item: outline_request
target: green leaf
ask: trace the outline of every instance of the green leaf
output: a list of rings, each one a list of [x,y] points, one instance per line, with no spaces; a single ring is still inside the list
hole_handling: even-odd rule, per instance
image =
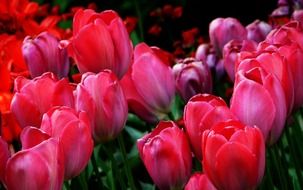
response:
[[[141,186],[141,189],[148,190],[155,190],[155,188],[156,190],[155,185],[147,183],[141,182],[142,181],[139,182]]]

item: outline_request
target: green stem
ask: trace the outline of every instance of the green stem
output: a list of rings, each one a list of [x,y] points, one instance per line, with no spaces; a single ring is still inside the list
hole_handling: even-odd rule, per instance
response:
[[[95,155],[94,151],[91,157],[91,160],[95,174],[97,178],[97,179],[99,183],[101,178],[98,166]]]
[[[88,188],[86,180],[84,175],[86,174],[82,173],[78,176],[79,181],[81,185],[81,189],[86,190],[88,190]]]
[[[280,162],[278,162],[277,156],[275,150],[273,150],[277,147],[271,147],[267,150],[269,150],[271,154],[270,155],[271,158],[273,162],[274,167],[275,166],[277,174],[278,174],[278,179],[279,187],[283,190],[287,190],[285,179],[283,175],[283,172],[280,171],[281,166]]]
[[[138,17],[138,23],[140,36],[140,40],[143,41],[144,41],[144,35],[143,31],[144,33],[143,23],[143,19],[139,5],[137,0],[133,0],[135,7],[136,12]]]
[[[133,178],[131,171],[129,167],[129,165],[128,161],[125,147],[123,138],[122,134],[120,134],[117,139],[118,139],[119,146],[123,157],[124,165],[125,170],[126,174],[130,187],[132,190],[136,190],[136,189]]]

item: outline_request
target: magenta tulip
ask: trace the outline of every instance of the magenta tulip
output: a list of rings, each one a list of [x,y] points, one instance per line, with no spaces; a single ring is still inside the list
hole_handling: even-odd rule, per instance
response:
[[[170,107],[175,94],[174,77],[172,71],[172,69],[159,58],[157,56],[150,47],[143,43],[136,45],[134,52],[134,62],[128,73],[124,77],[121,81],[122,86],[126,96],[130,110],[135,113],[140,117],[145,120],[149,121],[153,121],[157,120],[157,117],[161,119],[161,117],[170,111]]]
[[[12,112],[16,118],[21,127],[31,126],[40,127],[41,122],[43,114],[47,112],[51,107],[56,106],[64,105],[70,107],[74,107],[73,87],[68,83],[67,79],[63,79],[59,80],[51,73],[46,73],[32,80],[27,79],[23,77],[18,77],[15,81],[15,94],[12,100],[11,107]]]
[[[6,141],[0,136],[0,179],[3,184],[5,181],[4,176],[5,178],[6,169],[5,171],[7,161],[10,157],[11,155],[9,149],[9,147]]]
[[[184,189],[185,190],[216,190],[215,186],[212,183],[208,178],[207,175],[197,172],[191,176]]]
[[[261,131],[256,127],[246,126],[239,122],[230,120],[232,121],[223,122],[216,125],[210,130],[204,131],[202,140],[203,162],[203,170],[212,182],[218,189],[227,190],[238,190],[255,189],[262,179],[264,173],[265,163],[265,145]]]
[[[192,167],[192,160],[190,148],[185,134],[177,125],[170,121],[165,122],[163,121],[158,124],[158,125],[152,132],[146,135],[137,141],[137,145],[139,152],[141,158],[149,174],[158,188],[162,190],[173,189],[179,189],[183,188],[190,176]]]
[[[123,91],[117,78],[112,71],[106,70],[99,73],[100,74],[87,73],[82,76],[82,79],[75,92],[76,96],[76,101],[75,106],[77,111],[85,111],[88,115],[89,119],[91,123],[91,128],[94,140],[98,143],[110,140],[116,137],[122,130],[126,122],[127,117],[128,113],[128,109],[127,104]]]
[[[271,25],[270,25],[264,21],[256,20],[250,24],[246,26],[247,32],[247,39],[252,40],[258,43],[264,40],[268,34],[272,29]]]
[[[173,70],[174,75],[175,77],[176,89],[177,91],[185,102],[186,102],[193,96],[199,93],[211,93],[212,91],[212,78],[211,73],[208,67],[205,62],[195,60],[195,59],[191,58],[187,58],[174,65]]]
[[[59,139],[63,148],[64,155],[65,161],[65,179],[70,179],[80,174],[80,173],[85,167],[90,159],[93,149],[94,145],[91,133],[90,123],[88,118],[85,112],[76,113],[74,109],[66,107],[54,107],[45,114],[44,114],[41,126],[41,130],[45,131],[49,136],[54,137]]]
[[[246,39],[247,37],[247,33],[246,29],[237,19],[233,18],[216,18],[210,23],[209,28],[209,35],[211,44],[213,45],[216,51],[218,56],[222,56],[222,52],[224,45],[230,41],[231,40],[239,40],[241,41]]]
[[[202,134],[206,129],[210,129],[214,125],[222,121],[230,119],[237,119],[231,112],[224,101],[224,100],[219,97],[214,96],[209,94],[198,94],[190,99],[186,105],[184,111],[184,122],[187,136],[188,135],[191,146],[196,157],[200,160],[202,160],[201,143]]]
[[[272,144],[276,142],[281,134],[284,127],[287,114],[287,110],[283,88],[278,78],[272,73],[268,73],[260,67],[256,67],[248,71],[240,70],[237,74],[235,84],[234,91],[231,102],[231,110],[239,119],[239,120],[248,125],[255,125],[260,128],[263,134],[265,140],[268,144]],[[250,64],[254,64],[255,61],[252,60]]]
[[[59,41],[56,37],[51,34],[47,32],[43,32],[36,37],[32,39],[29,35],[24,39],[22,47],[22,53],[29,70],[31,77],[34,78],[39,76],[46,72],[52,72],[60,78],[67,77],[69,70],[69,61],[66,49],[59,47]]]
[[[119,79],[126,73],[132,58],[132,45],[126,28],[122,20],[116,12],[109,10],[97,13],[92,10],[83,10],[79,9],[74,16],[73,25],[73,38],[69,47],[71,55],[76,61],[76,63],[81,73],[90,72],[97,73],[105,69],[110,69],[116,74]]]
[[[60,145],[58,140],[53,138],[49,138],[34,146],[27,149],[23,149],[12,156],[8,161],[6,166],[5,177],[5,184],[7,189],[14,190],[57,190],[62,189],[64,177],[64,164],[63,153]]]

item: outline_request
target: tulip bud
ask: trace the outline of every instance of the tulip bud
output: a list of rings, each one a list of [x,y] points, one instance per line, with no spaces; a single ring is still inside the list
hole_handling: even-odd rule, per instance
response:
[[[22,49],[23,56],[28,67],[31,77],[34,78],[39,76],[46,72],[52,72],[60,78],[67,77],[69,70],[69,61],[66,49],[59,48],[59,41],[56,37],[49,33],[43,32],[36,37],[32,39],[29,35],[24,39]]]
[[[22,128],[27,126],[31,126],[40,127],[41,122],[43,114],[47,112],[51,107],[56,106],[64,105],[70,107],[74,107],[73,89],[66,79],[59,80],[51,73],[46,73],[32,80],[29,80],[23,77],[18,77],[15,81],[15,94],[12,100],[11,105],[11,109],[18,122]]]
[[[55,190],[62,189],[63,182],[64,178],[64,164],[63,153],[60,145],[58,139],[50,138],[30,148],[22,150],[13,155],[8,161],[6,166],[5,179],[5,184],[7,189],[14,190],[25,190],[29,189],[34,190]]]
[[[65,179],[70,179],[80,174],[80,173],[85,167],[90,159],[94,146],[91,134],[90,123],[88,118],[85,112],[76,113],[74,109],[66,107],[54,107],[45,114],[44,114],[41,126],[41,130],[43,130],[48,134],[53,137],[59,138],[63,149],[65,161]]]
[[[264,21],[256,20],[254,22],[246,26],[247,32],[247,39],[252,40],[258,43],[264,40],[266,40],[265,39],[267,35],[272,29],[272,27]]]
[[[207,175],[200,173],[197,172],[193,174],[187,183],[185,187],[185,190],[216,190],[215,186],[214,186],[208,178]]]
[[[211,93],[212,91],[212,78],[211,73],[208,67],[205,62],[195,60],[195,59],[188,58],[181,61],[173,67],[173,71],[175,78],[176,88],[178,92],[184,101],[186,102],[193,96],[199,93]]]
[[[183,188],[190,176],[192,167],[192,160],[190,148],[185,134],[176,124],[171,121],[166,122],[162,121],[158,125],[152,132],[144,136],[137,141],[137,145],[140,156],[149,174],[153,180],[156,185],[162,190]]]
[[[241,122],[230,120],[232,121],[223,122],[216,125],[210,130],[204,131],[202,139],[203,163],[203,170],[215,186],[219,189],[226,190],[254,189],[261,181],[264,173],[265,163],[265,146],[261,131],[256,127],[245,126]]]
[[[143,43],[137,45],[134,51],[134,62],[131,67],[129,71],[121,81],[122,86],[124,91],[131,111],[135,112],[138,116],[145,120],[149,121],[153,121],[157,120],[157,117],[160,118],[165,114],[169,112],[172,100],[173,100],[175,91],[173,74],[171,68],[167,65],[159,58],[157,56],[150,47]]]
[[[263,134],[265,140],[268,144],[272,144],[276,142],[281,134],[285,123],[287,111],[285,100],[285,97],[281,83],[275,75],[271,73],[267,73],[265,70],[260,67],[256,67],[248,71],[241,70],[237,73],[234,90],[231,102],[231,110],[239,119],[242,123],[249,125],[255,125],[260,128]],[[250,64],[254,64],[255,61],[251,61]]]
[[[202,160],[201,143],[201,139],[203,132],[207,129],[211,129],[213,125],[217,124],[219,122],[224,121],[230,119],[237,119],[233,114],[228,108],[224,100],[219,97],[214,96],[209,94],[198,94],[190,99],[186,105],[184,109],[184,122],[187,136],[188,135],[191,146],[196,157],[200,160]]]
[[[218,56],[222,57],[222,52],[224,45],[230,41],[231,40],[239,40],[241,41],[246,39],[247,37],[247,33],[246,29],[237,19],[233,18],[217,18],[210,23],[209,28],[209,35],[211,44],[213,45],[215,49]]]
[[[76,96],[76,102],[75,106],[77,111],[85,111],[88,115],[91,125],[92,132],[95,142],[102,142],[110,140],[116,137],[122,130],[126,122],[128,113],[128,109],[126,100],[123,92],[119,82],[117,78],[111,70],[106,70],[99,73],[100,74],[87,73],[82,76],[82,79],[75,92]]]
[[[73,38],[69,47],[69,51],[71,55],[76,61],[76,63],[81,73],[90,72],[97,73],[105,69],[110,69],[116,74],[119,79],[126,73],[132,58],[132,45],[126,28],[122,20],[116,12],[110,10],[97,13],[92,10],[78,10],[74,16],[73,25]]]

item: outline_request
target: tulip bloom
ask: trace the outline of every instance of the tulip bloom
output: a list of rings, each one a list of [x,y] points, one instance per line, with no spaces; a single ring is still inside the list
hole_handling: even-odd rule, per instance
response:
[[[4,179],[5,175],[6,170],[5,172],[5,170],[7,161],[10,157],[11,155],[9,149],[9,147],[5,140],[0,136],[0,179],[3,184],[5,181]]]
[[[272,27],[264,21],[256,20],[254,22],[246,26],[247,32],[247,39],[252,40],[258,43],[264,40],[266,40],[265,39],[267,35],[272,29]]]
[[[66,49],[59,47],[59,41],[56,37],[49,33],[43,32],[33,39],[29,36],[26,37],[23,42],[22,49],[23,56],[28,67],[31,77],[34,78],[39,76],[46,72],[52,72],[60,78],[67,77],[69,70],[69,61]]]
[[[64,178],[64,162],[62,149],[60,145],[58,140],[53,138],[49,138],[40,142],[33,146],[22,150],[13,155],[7,162],[5,174],[5,184],[7,189],[14,190],[55,190],[62,189]],[[32,139],[28,137],[23,139]],[[35,128],[34,128],[34,130],[40,130]],[[23,129],[27,131],[27,128]],[[36,133],[37,137],[39,135]]]
[[[109,10],[97,13],[92,10],[83,10],[79,9],[75,14],[73,22],[73,38],[69,47],[69,51],[71,55],[76,61],[76,63],[81,73],[90,72],[97,73],[105,69],[111,69],[120,80],[126,72],[132,59],[132,45],[126,28],[122,20],[116,12]]]
[[[184,189],[187,190],[216,190],[215,186],[214,186],[208,178],[207,175],[200,173],[199,174],[198,172],[193,174],[187,183]]]
[[[218,56],[222,57],[222,52],[224,45],[230,41],[231,40],[239,40],[241,41],[246,39],[247,37],[247,33],[246,29],[237,19],[233,18],[217,18],[211,22],[209,26],[209,35],[211,44],[213,45],[216,51]]]
[[[257,46],[257,45],[254,41],[248,40],[238,41],[240,40],[231,40],[224,46],[223,51],[223,59],[224,67],[229,77],[233,82],[235,78],[235,67],[237,60],[238,62],[239,53],[245,51],[252,51],[256,50]]]
[[[152,49],[144,43],[136,45],[134,52],[134,61],[131,68],[121,81],[122,86],[126,96],[130,110],[136,113],[140,117],[145,120],[149,122],[154,122],[159,118],[170,111],[171,103],[174,97],[175,90],[174,81],[174,77],[171,68],[160,59]]]
[[[184,101],[186,102],[193,96],[199,93],[211,93],[212,89],[212,78],[211,73],[208,67],[204,62],[193,59],[188,58],[173,66],[173,71],[175,78],[176,84],[176,88],[178,92]]]
[[[65,161],[65,179],[70,179],[80,174],[80,173],[85,167],[90,159],[94,146],[91,134],[90,123],[88,118],[85,112],[76,113],[74,109],[66,107],[54,107],[45,114],[44,114],[41,126],[41,130],[45,131],[49,136],[55,137],[59,138],[63,149]]]
[[[126,100],[123,91],[117,78],[111,70],[106,70],[99,73],[100,74],[87,73],[82,76],[82,79],[75,92],[76,96],[76,101],[75,106],[77,111],[83,111],[87,112],[89,119],[91,123],[91,128],[93,136],[95,142],[102,142],[110,140],[116,137],[122,130],[126,122],[128,113],[128,109]]]
[[[190,176],[192,167],[192,160],[190,148],[185,134],[177,125],[170,121],[166,122],[162,121],[158,125],[152,132],[144,136],[137,141],[137,145],[140,156],[149,174],[158,188],[162,190],[183,188]]]
[[[231,100],[231,104],[230,108],[233,113],[239,118],[239,120],[248,125],[255,125],[260,128],[263,134],[265,140],[268,144],[272,144],[276,142],[281,134],[284,127],[285,122],[287,114],[287,109],[286,105],[284,92],[281,84],[277,77],[273,73],[268,73],[260,67],[255,67],[254,69],[247,71],[240,70],[237,74],[233,95]],[[250,64],[254,64],[252,60]]]
[[[187,136],[188,135],[191,146],[196,157],[200,160],[202,160],[201,143],[202,134],[206,129],[210,129],[214,125],[222,121],[230,119],[237,119],[229,109],[223,99],[209,94],[198,94],[190,99],[186,105],[184,109],[184,122]]]
[[[202,139],[203,163],[203,170],[212,182],[218,189],[227,190],[255,189],[261,181],[264,173],[265,163],[265,145],[261,131],[256,127],[246,126],[239,122],[230,120],[232,121],[223,122],[216,125],[210,130],[204,131]]]
[[[72,86],[68,83],[67,79],[63,79],[59,80],[51,73],[46,73],[32,80],[29,80],[23,77],[16,78],[14,87],[16,92],[12,100],[11,107],[12,112],[16,118],[21,127],[31,126],[40,127],[41,122],[43,114],[47,112],[51,107],[56,106],[64,105],[70,107],[74,107],[74,103],[73,90]]]

